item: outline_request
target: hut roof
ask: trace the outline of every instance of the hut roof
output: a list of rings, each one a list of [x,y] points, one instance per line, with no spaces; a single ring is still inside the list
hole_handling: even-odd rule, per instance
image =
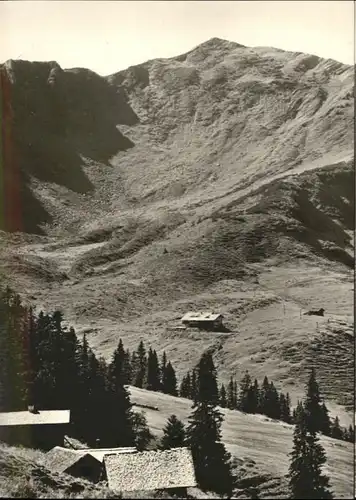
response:
[[[160,451],[148,451],[129,454],[113,455],[105,455],[104,462],[109,488],[115,491],[150,491],[164,489],[184,487],[192,487],[196,486],[196,481],[193,463],[191,453],[187,448],[177,448],[173,449]]]
[[[121,447],[119,448],[105,448],[83,449],[71,450],[80,455],[87,454],[88,454],[92,456],[101,462],[103,462],[104,458],[105,455],[112,454],[133,453],[137,452],[137,449],[133,447]]]
[[[219,318],[223,317],[220,313],[204,312],[188,312],[182,317],[182,321],[214,321]]]
[[[0,426],[12,426],[33,425],[56,424],[66,424],[70,422],[70,410],[44,410],[33,413],[29,411],[5,412],[0,413]]]
[[[57,446],[45,454],[45,466],[54,472],[64,472],[75,463],[84,457],[89,456],[102,464],[105,456],[107,454],[131,453],[136,452],[136,448],[121,448],[83,449],[77,449],[77,450]]]
[[[46,468],[47,468],[53,472],[63,473],[66,470],[79,460],[84,454],[79,454],[74,450],[57,446],[53,448],[53,449],[46,453],[44,464]]]

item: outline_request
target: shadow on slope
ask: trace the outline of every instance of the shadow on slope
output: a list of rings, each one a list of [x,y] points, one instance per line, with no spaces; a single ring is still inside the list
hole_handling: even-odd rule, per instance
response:
[[[5,224],[5,229],[14,231],[20,230],[40,232],[40,223],[50,222],[51,218],[34,198],[29,186],[29,181],[32,176],[44,182],[55,183],[82,194],[93,190],[93,186],[83,171],[81,155],[106,164],[115,153],[131,148],[135,145],[117,129],[117,124],[133,125],[138,122],[138,118],[128,103],[123,91],[110,85],[107,80],[88,70],[83,69],[63,70],[55,62],[43,63],[33,63],[18,60],[5,63],[0,69],[3,107],[3,155],[5,178],[5,197],[10,197],[16,187],[12,186],[15,182],[19,183],[18,195],[22,210],[21,216],[23,227],[16,227],[16,223]],[[35,212],[29,210],[29,202]],[[8,218],[12,217],[13,213],[7,213]]]
[[[329,260],[338,262],[352,269],[354,265],[352,239],[346,231],[354,230],[354,174],[352,165],[337,165],[327,167],[314,172],[307,172],[299,176],[291,177],[275,181],[258,189],[250,195],[250,200],[243,198],[229,204],[215,213],[212,218],[225,220],[233,233],[237,221],[243,221],[240,234],[247,231],[248,238],[255,242],[250,254],[246,254],[247,261],[275,255],[281,235],[288,238],[293,253],[293,241],[304,244],[312,253],[323,257]],[[243,206],[244,200],[248,202],[248,209]]]

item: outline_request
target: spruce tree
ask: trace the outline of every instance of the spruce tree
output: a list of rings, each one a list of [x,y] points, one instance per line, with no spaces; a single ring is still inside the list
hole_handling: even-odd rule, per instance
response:
[[[146,386],[147,390],[159,391],[161,386],[160,377],[160,371],[156,351],[152,351],[151,346],[148,353],[147,367]]]
[[[348,429],[347,440],[350,442],[355,443],[355,427],[350,424]]]
[[[237,409],[238,401],[238,389],[236,380],[234,380],[233,383],[233,409]]]
[[[268,413],[265,414],[271,418],[276,419],[280,419],[280,407],[279,394],[272,381],[271,381],[268,394]]]
[[[147,363],[146,349],[145,349],[143,341],[141,340],[137,349],[135,358],[134,377],[134,386],[141,388],[143,388],[145,384],[146,379]]]
[[[123,380],[125,385],[132,384],[133,372],[131,364],[131,357],[129,349],[128,348],[125,352],[124,356],[123,367]]]
[[[154,437],[149,428],[147,424],[147,420],[145,414],[141,412],[132,412],[131,423],[134,436],[134,444],[138,451],[142,451],[146,450],[149,444]]]
[[[281,392],[279,396],[279,409],[280,419],[285,422],[290,423],[291,419],[290,411],[290,407],[289,394],[285,395],[285,394]]]
[[[183,375],[182,381],[180,385],[179,393],[180,397],[186,398],[189,399],[191,398],[191,382],[190,373],[188,372],[184,377]]]
[[[109,381],[106,393],[106,403],[101,410],[105,413],[105,426],[103,431],[104,437],[102,447],[135,446],[135,433],[133,424],[134,420],[134,416],[129,394],[123,384],[114,384]]]
[[[163,430],[163,436],[161,440],[161,449],[167,449],[183,447],[185,444],[185,428],[183,423],[174,414],[169,417],[166,425]]]
[[[189,423],[187,431],[188,443],[191,449],[193,458],[196,476],[199,487],[205,491],[214,491],[220,494],[231,496],[233,488],[234,482],[231,470],[230,455],[226,451],[224,446],[221,442],[221,427],[223,419],[222,415],[218,410],[216,406],[218,403],[218,394],[215,367],[210,354],[205,353],[198,364],[197,371],[198,390],[196,400],[193,405],[193,412],[189,419]]]
[[[260,390],[260,396],[259,413],[266,415],[271,412],[270,411],[270,399],[269,401],[270,393],[270,384],[267,376],[265,376]]]
[[[163,383],[163,379],[167,363],[167,358],[165,350],[162,355],[162,357],[161,362],[159,367],[160,373],[160,386],[162,390]]]
[[[219,395],[219,405],[224,408],[227,406],[227,396],[225,387],[223,383],[222,383],[220,388]]]
[[[250,376],[247,370],[240,384],[240,395],[238,399],[237,408],[241,411],[248,413],[257,413],[259,404],[259,392],[258,383],[256,379],[255,379],[253,384]]]
[[[316,378],[316,374],[313,366],[308,380],[307,387],[307,392],[304,406],[306,414],[308,429],[312,432],[316,432],[321,431],[321,422],[323,417],[322,414],[322,403],[318,384]]]
[[[217,376],[216,369],[213,362],[212,355],[207,352],[202,355],[200,360],[196,368],[197,372],[197,393],[196,400],[202,402],[209,402],[212,404],[217,405],[219,402],[219,395],[217,381]]]
[[[249,399],[250,403],[249,404],[251,409],[251,413],[255,413],[254,414],[258,412],[259,404],[259,396],[260,394],[259,387],[257,379],[255,379],[253,384],[250,389],[249,394]]]
[[[287,391],[286,396],[286,412],[285,416],[287,417],[286,420],[287,423],[291,423],[292,419],[291,412],[291,401],[289,393]]]
[[[336,416],[332,423],[331,428],[331,437],[335,439],[341,440],[343,437],[343,433],[340,424],[339,418],[340,417]]]
[[[176,377],[175,372],[170,362],[168,362],[166,366],[163,374],[162,383],[162,392],[166,394],[171,394],[169,395],[177,396],[178,395],[177,386],[177,381]]]
[[[190,399],[193,399],[191,400],[195,401],[197,400],[198,390],[198,384],[197,371],[195,367],[192,372],[191,383],[191,392]]]
[[[322,403],[320,410],[320,415],[319,428],[322,433],[327,436],[330,436],[331,430],[331,421],[330,419],[328,410],[325,404],[326,403]]]
[[[232,376],[231,376],[228,384],[227,391],[227,407],[230,409],[236,409],[237,403],[236,399],[235,398],[235,389],[234,380]]]
[[[113,353],[112,360],[109,366],[109,376],[113,383],[117,383],[121,384],[125,383],[125,372],[124,374],[125,366],[125,351],[123,345],[122,339],[120,337],[119,341],[118,346]]]
[[[322,467],[326,462],[326,455],[320,443],[316,432],[309,428],[308,416],[302,403],[299,402],[296,411],[296,422],[293,437],[293,448],[289,470],[289,485],[291,493],[291,498],[302,500],[307,499],[329,499],[333,497],[329,489],[329,481],[328,477],[322,474]]]

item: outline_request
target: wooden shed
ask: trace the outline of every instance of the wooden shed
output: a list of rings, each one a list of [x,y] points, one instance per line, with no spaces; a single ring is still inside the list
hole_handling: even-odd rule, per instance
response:
[[[181,322],[186,325],[192,327],[196,327],[209,330],[216,330],[222,327],[223,323],[223,315],[219,313],[207,312],[188,312],[182,317]]]
[[[75,477],[87,479],[92,482],[96,483],[103,477],[103,463],[92,455],[88,453],[78,453],[78,450],[73,450],[66,448],[56,446],[46,454],[44,466],[53,472],[70,474]]]
[[[70,410],[52,410],[34,411],[31,407],[29,411],[5,412],[0,413],[0,440],[9,444],[15,445],[19,445],[46,450],[50,449],[57,445],[64,445],[64,438],[70,419]]]
[[[80,478],[83,478],[95,483],[106,479],[105,469],[103,465],[105,454],[111,454],[134,453],[138,450],[132,447],[128,448],[99,448],[92,449],[88,448],[80,449],[73,449],[56,446],[46,454],[44,465],[53,472],[64,473]]]

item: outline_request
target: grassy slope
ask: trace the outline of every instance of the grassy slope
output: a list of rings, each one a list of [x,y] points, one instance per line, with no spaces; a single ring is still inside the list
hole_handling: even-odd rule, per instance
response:
[[[268,494],[269,489],[276,480],[283,477],[287,472],[289,462],[288,455],[292,447],[292,440],[293,426],[272,420],[259,415],[249,415],[234,411],[224,409],[223,440],[228,450],[238,459],[242,460],[240,474],[244,477],[249,477],[252,484],[251,477],[256,477],[255,481],[262,494],[261,498],[274,497],[274,492]],[[331,479],[331,486],[337,498],[351,498],[353,494],[354,477],[353,460],[353,448],[352,444],[334,440],[323,436],[321,442],[326,451],[328,460],[325,471]],[[184,399],[147,391],[130,386],[131,398],[133,403],[152,406],[159,409],[155,410],[138,408],[146,414],[149,426],[155,434],[160,435],[168,417],[174,412],[185,424],[191,411],[192,402]],[[283,491],[279,491],[279,494],[283,496]]]

